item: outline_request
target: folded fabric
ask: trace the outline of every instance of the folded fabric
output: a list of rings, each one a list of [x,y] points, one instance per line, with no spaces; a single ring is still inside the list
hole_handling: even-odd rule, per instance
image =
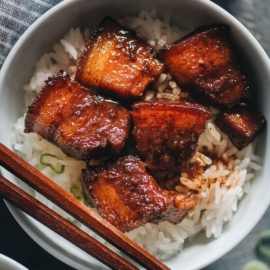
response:
[[[0,70],[8,54],[12,48],[19,38],[31,24],[43,14],[51,8],[63,0],[0,0]]]

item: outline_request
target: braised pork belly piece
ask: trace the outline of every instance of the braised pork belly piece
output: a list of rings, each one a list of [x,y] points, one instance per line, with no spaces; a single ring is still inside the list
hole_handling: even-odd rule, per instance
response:
[[[32,103],[28,110],[25,121],[25,133],[35,132],[40,135],[45,139],[53,143],[62,149],[64,153],[71,157],[82,160],[87,160],[112,153],[119,154],[124,145],[130,129],[131,116],[129,111],[116,102],[102,98],[93,94],[77,82],[70,79],[69,75],[61,71],[60,73],[48,79],[45,86]]]
[[[239,151],[246,147],[246,146],[253,141],[264,128],[266,125],[266,120],[264,116],[259,112],[249,105],[243,104],[237,104],[228,111],[223,112],[219,113],[215,120],[215,124],[226,134],[227,134],[231,141],[236,147]]]
[[[166,220],[175,224],[181,222],[190,210],[194,208],[196,204],[196,197],[190,193],[186,194],[181,194],[174,191],[163,190],[157,184],[151,175],[145,171],[144,163],[137,157],[128,156],[121,158],[113,164],[109,164],[106,168],[100,168],[95,170],[90,168],[83,170],[83,185],[84,191],[91,205],[97,208],[99,214],[105,219],[121,231],[126,232],[147,223],[157,223]]]
[[[136,140],[138,152],[145,159],[146,167],[152,170],[166,170],[174,172],[186,171],[189,160],[194,154],[199,136],[203,132],[205,128],[206,121],[211,118],[211,114],[207,107],[199,104],[185,101],[178,101],[156,100],[154,101],[143,101],[134,103],[132,107],[132,113],[134,124],[133,134]]]
[[[152,82],[163,70],[163,64],[154,58],[153,52],[153,48],[145,43],[137,37],[134,31],[126,30],[110,17],[105,17],[98,27],[88,43],[86,45],[85,50],[78,64],[76,76],[76,80],[83,85],[89,87],[94,87],[104,92],[115,95],[121,98],[126,98],[131,99],[140,97],[148,84]]]
[[[247,82],[240,69],[229,37],[230,27],[221,25],[197,30],[182,40],[174,44],[168,45],[163,49],[158,52],[157,56],[165,65],[165,66],[180,86],[189,90],[193,98],[201,103],[210,104],[217,107],[230,107],[238,101],[249,96]]]

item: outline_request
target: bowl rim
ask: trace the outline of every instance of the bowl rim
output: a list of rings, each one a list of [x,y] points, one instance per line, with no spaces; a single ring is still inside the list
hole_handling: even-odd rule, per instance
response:
[[[0,253],[0,264],[3,268],[3,265],[7,267],[9,268],[7,269],[13,270],[11,269],[15,270],[13,269],[20,270],[27,270],[27,268],[26,268],[22,265],[9,257],[8,257],[5,255]]]
[[[46,251],[63,262],[73,267],[85,269],[80,263],[76,262],[67,254],[60,251],[58,247],[52,247],[49,241],[49,245],[47,239],[44,240],[44,235],[40,235],[40,232],[31,221],[32,218],[19,210],[8,202],[5,202],[10,212],[26,233]],[[192,0],[200,3],[203,7],[207,7],[213,11],[218,12],[223,16],[230,20],[234,25],[237,28],[247,37],[260,56],[261,60],[264,64],[267,72],[270,77],[270,60],[266,53],[254,36],[248,31],[246,27],[228,12],[216,4],[210,1],[200,0]],[[0,74],[0,84],[2,81],[5,73],[6,73],[11,62],[16,53],[17,49],[27,40],[29,34],[35,29],[44,21],[64,7],[73,6],[77,0],[67,0],[59,3],[53,7],[36,20],[22,35],[13,47],[3,64]],[[204,267],[212,263],[223,256],[239,243],[246,237],[259,221],[270,205],[270,195],[269,198],[263,198],[264,202],[264,207],[261,207],[255,214],[254,219],[256,222],[249,223],[245,229],[245,233],[241,233],[236,235],[234,242],[228,245],[216,256],[206,262],[202,263],[197,267]],[[0,172],[5,172],[1,169],[0,167]]]

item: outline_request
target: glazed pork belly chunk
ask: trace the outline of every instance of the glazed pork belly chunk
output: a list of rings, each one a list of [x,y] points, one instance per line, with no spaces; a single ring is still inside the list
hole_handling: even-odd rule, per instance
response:
[[[152,170],[165,170],[175,172],[186,171],[188,166],[188,161],[194,154],[197,146],[197,142],[200,134],[204,131],[206,122],[211,118],[211,114],[208,108],[202,105],[193,102],[181,101],[153,100],[155,101],[142,101],[134,103],[132,107],[132,113],[134,124],[133,134],[136,141],[138,151],[145,160],[147,167]]]
[[[84,191],[91,205],[96,208],[101,216],[121,231],[127,232],[147,223],[157,223],[166,220],[173,223],[177,223],[181,222],[190,210],[194,208],[196,204],[196,197],[190,193],[186,194],[181,194],[175,191],[164,190],[159,187],[153,177],[146,172],[143,162],[137,157],[127,156],[121,158],[113,164],[109,164],[106,168],[92,169],[83,170],[83,185]]]
[[[266,121],[265,117],[252,106],[244,104],[237,104],[227,111],[220,112],[215,120],[215,124],[228,136],[231,141],[239,151],[246,147],[250,143],[257,137],[259,133],[263,130],[266,125]]]
[[[202,103],[209,104],[219,108],[230,107],[239,100],[249,97],[247,82],[240,69],[229,37],[230,27],[223,25],[204,28],[197,30],[178,42],[167,46],[158,52],[157,58],[163,62],[165,66],[175,79],[180,86],[188,90],[194,99]]]
[[[71,157],[81,160],[87,160],[111,153],[119,154],[124,145],[130,129],[131,116],[129,111],[116,102],[95,95],[75,81],[71,80],[69,75],[62,71],[56,75],[48,79],[45,86],[32,103],[28,110],[25,121],[25,133],[34,132],[61,148],[64,153]]]
[[[143,92],[148,84],[152,82],[163,70],[163,64],[153,57],[153,48],[145,43],[137,37],[135,32],[127,30],[122,27],[110,17],[105,17],[98,27],[88,43],[86,45],[84,52],[79,61],[76,76],[76,80],[83,85],[89,87],[94,87],[104,92],[123,98],[133,99],[142,96]]]

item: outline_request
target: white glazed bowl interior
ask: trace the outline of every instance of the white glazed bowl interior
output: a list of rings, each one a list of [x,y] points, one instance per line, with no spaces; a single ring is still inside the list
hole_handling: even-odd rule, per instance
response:
[[[192,28],[213,23],[223,23],[231,26],[231,34],[251,85],[253,99],[266,118],[270,120],[270,93],[269,89],[270,81],[270,68],[269,59],[261,47],[247,29],[228,13],[209,1],[191,0],[154,0],[142,1],[134,0],[126,1],[122,0],[104,1],[74,0],[76,1],[64,1],[52,9],[36,21],[26,32],[17,43],[8,57],[1,71],[0,84],[0,141],[11,149],[10,135],[13,125],[18,117],[22,116],[23,100],[23,93],[22,86],[28,83],[34,70],[34,65],[42,54],[51,51],[53,44],[59,41],[71,27],[89,27],[93,30],[105,15],[109,15],[115,18],[138,14],[140,10],[144,9],[148,10],[155,9],[160,17],[169,16],[173,24],[193,27]],[[270,167],[265,165],[269,164],[270,157],[269,140],[265,139],[269,133],[269,125],[260,137],[257,147],[257,153],[261,156],[263,168],[255,177],[250,194],[241,201],[239,208],[232,221],[224,227],[223,235],[217,239],[208,239],[202,235],[187,245],[182,253],[165,262],[172,269],[180,269],[185,270],[201,268],[215,261],[239,243],[251,230],[263,215],[270,203],[270,184],[269,179]],[[9,209],[17,221],[32,238],[43,248],[62,261],[77,269],[98,269],[102,266],[94,259],[22,212],[8,204]],[[13,182],[23,187],[31,193],[31,190],[3,169],[2,174]]]

